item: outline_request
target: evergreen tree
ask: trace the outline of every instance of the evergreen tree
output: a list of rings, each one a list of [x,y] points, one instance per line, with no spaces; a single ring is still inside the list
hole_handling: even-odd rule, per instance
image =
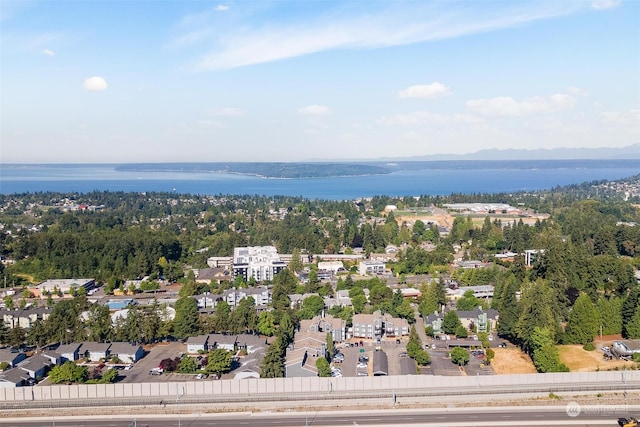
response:
[[[521,304],[521,313],[515,326],[516,336],[521,343],[524,350],[531,354],[533,350],[532,336],[535,328],[548,329],[555,344],[556,335],[559,325],[551,308],[552,304],[553,293],[547,285],[545,281],[539,279],[534,282],[526,284],[523,288],[520,304]]]
[[[507,339],[515,343],[517,335],[515,329],[520,313],[520,305],[516,297],[516,293],[519,287],[517,280],[513,276],[507,280],[507,281],[502,291],[499,304],[497,308],[500,314],[498,325],[498,335]]]
[[[574,305],[569,316],[565,331],[565,342],[573,344],[586,344],[592,342],[596,335],[599,327],[599,316],[591,300],[587,295],[583,293],[579,296]]]
[[[282,342],[280,337],[277,337],[267,350],[261,364],[261,378],[283,378],[285,373],[284,364],[284,356],[286,347]]]
[[[462,324],[456,312],[452,310],[446,313],[443,319],[442,326],[443,331],[447,334],[455,334],[456,331]]]
[[[196,300],[188,295],[177,300],[175,306],[176,313],[173,323],[174,333],[177,338],[184,338],[196,335],[199,331],[199,318]]]
[[[276,330],[275,325],[275,319],[273,314],[269,311],[262,311],[258,317],[258,321],[257,328],[259,333],[263,335],[269,336],[273,336]]]

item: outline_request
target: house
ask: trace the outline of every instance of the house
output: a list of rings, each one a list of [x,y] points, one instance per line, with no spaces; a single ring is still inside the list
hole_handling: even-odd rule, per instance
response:
[[[0,375],[0,388],[7,388],[20,387],[28,385],[31,378],[27,372],[19,368],[13,368],[3,371]]]
[[[238,336],[234,335],[214,334],[210,334],[208,341],[210,349],[223,349],[234,352],[238,349]]]
[[[209,284],[213,282],[219,284],[224,281],[232,281],[233,279],[231,272],[228,268],[220,267],[214,267],[210,268],[199,269],[195,280],[198,283]]]
[[[321,357],[325,357],[327,349],[326,346],[326,335],[322,333],[304,332],[298,332],[295,336],[294,341],[287,349],[286,353],[285,370],[285,377],[312,377],[317,376],[318,372],[316,366],[316,361]]]
[[[99,361],[102,359],[107,359],[109,355],[109,350],[111,343],[85,342],[83,342],[78,352],[80,358],[86,359],[90,361]]]
[[[134,363],[141,359],[144,355],[144,351],[142,346],[125,342],[112,342],[109,351],[110,356],[119,358],[123,363]]]
[[[18,369],[19,368],[27,373],[29,377],[35,379],[44,377],[48,371],[54,364],[51,359],[42,355],[35,355],[25,360],[18,365]]]
[[[63,362],[66,361],[75,361],[79,359],[79,350],[82,344],[76,343],[71,343],[67,344],[63,344],[59,345],[56,351],[60,356]]]
[[[300,330],[302,331],[316,333],[323,333],[325,334],[330,333],[334,342],[341,342],[346,340],[346,322],[342,319],[329,315],[325,316],[316,316],[309,320],[300,320]]]
[[[187,353],[192,354],[209,351],[209,335],[199,335],[201,336],[189,337],[186,342],[187,346]]]
[[[0,350],[0,363],[4,363],[4,362],[8,363],[10,368],[14,367],[26,358],[26,354],[24,352],[12,350],[10,349],[4,348]]]
[[[241,334],[236,337],[236,347],[238,351],[245,350],[247,354],[252,354],[264,351],[267,347],[267,342],[266,338],[257,335],[245,334]]]

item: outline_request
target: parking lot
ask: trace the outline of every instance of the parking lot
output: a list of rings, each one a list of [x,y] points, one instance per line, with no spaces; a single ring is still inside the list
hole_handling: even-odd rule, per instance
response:
[[[149,371],[158,366],[163,359],[169,358],[173,359],[177,357],[186,350],[186,344],[179,342],[171,342],[169,343],[160,343],[150,348],[148,353],[144,357],[134,364],[131,370],[120,370],[119,375],[123,377],[121,381],[127,383],[152,382],[182,381],[191,380],[195,377],[191,375],[187,376],[183,374],[165,373],[162,375],[150,375]]]

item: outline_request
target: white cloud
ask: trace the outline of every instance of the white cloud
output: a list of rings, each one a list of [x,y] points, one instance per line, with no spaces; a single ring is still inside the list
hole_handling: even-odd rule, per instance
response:
[[[102,91],[107,89],[107,84],[106,80],[102,77],[98,76],[94,76],[89,78],[85,79],[84,84],[84,89],[91,91]]]
[[[193,67],[200,71],[232,68],[280,60],[335,49],[367,49],[411,44],[453,38],[471,34],[509,28],[537,20],[566,15],[586,6],[581,2],[511,2],[508,7],[486,8],[477,2],[422,2],[408,1],[397,4],[393,2],[352,2],[338,10],[327,10],[334,2],[317,2],[312,4],[321,9],[302,25],[296,14],[280,14],[284,20],[267,25],[257,26],[254,22],[271,22],[274,14],[267,16],[258,15],[273,12],[265,8],[258,8],[251,21],[228,22],[214,22],[209,16],[208,28],[215,28],[216,34],[214,47],[194,61]],[[191,16],[181,21],[190,21],[195,19]]]
[[[602,117],[606,123],[625,126],[629,126],[636,129],[640,130],[640,109],[633,109],[626,112],[615,112],[611,111],[602,113]]]
[[[314,104],[315,105],[311,105],[304,107],[300,108],[297,110],[299,114],[303,115],[312,116],[324,116],[329,115],[333,112],[326,106]]]
[[[211,116],[216,116],[237,117],[244,116],[246,112],[242,109],[234,107],[223,107],[207,111],[207,114]]]
[[[398,96],[401,98],[435,98],[447,96],[451,94],[450,88],[439,82],[434,82],[429,84],[424,84],[411,86],[398,92]]]
[[[41,52],[45,55],[51,57],[55,56],[56,54],[53,50],[47,49],[45,49]]]
[[[466,102],[467,107],[477,113],[488,116],[524,116],[532,114],[543,114],[556,112],[572,108],[575,104],[575,99],[569,95],[565,94],[555,94],[547,97],[537,96],[518,101],[511,97],[498,97],[487,99],[482,99],[470,100]]]
[[[229,6],[222,4],[218,4],[215,9],[218,11],[225,11],[229,10]]]
[[[591,4],[591,8],[598,10],[604,10],[612,8],[617,6],[620,4],[620,0],[593,0]]]
[[[588,92],[580,88],[574,87],[575,86],[571,86],[566,89],[566,92],[571,95],[578,96],[587,96],[588,94]]]
[[[186,46],[192,45],[200,42],[212,36],[212,30],[208,28],[202,28],[202,29],[191,31],[165,44],[164,47],[170,49],[180,48]]]

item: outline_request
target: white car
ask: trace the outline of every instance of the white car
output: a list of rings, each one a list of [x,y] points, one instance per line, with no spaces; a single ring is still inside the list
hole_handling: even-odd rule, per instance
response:
[[[357,364],[357,368],[366,368],[369,366],[366,363],[360,362]]]
[[[128,364],[130,365],[125,366],[124,370],[131,370],[133,366],[134,365]]]

